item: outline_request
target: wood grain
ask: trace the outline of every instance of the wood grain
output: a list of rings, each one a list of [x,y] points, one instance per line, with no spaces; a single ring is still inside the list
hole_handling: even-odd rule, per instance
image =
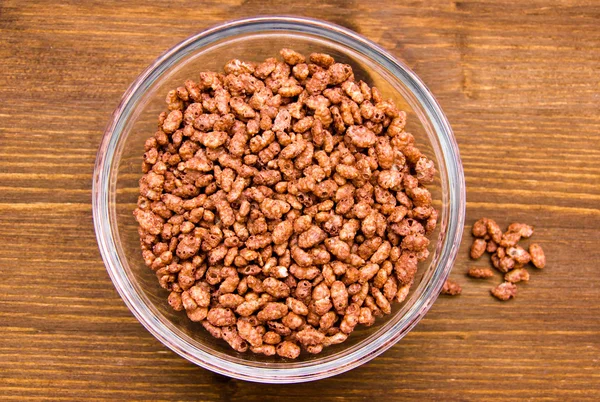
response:
[[[434,1],[428,2],[306,1],[110,2],[49,2],[1,0],[0,5],[0,274],[0,394],[3,399],[131,399],[231,401],[305,400],[600,400],[600,391],[600,117],[600,7],[596,1]],[[375,360],[351,372],[308,385],[268,386],[231,380],[196,367],[165,348],[138,323],[116,293],[98,253],[91,218],[91,174],[102,131],[122,93],[141,70],[166,49],[193,33],[230,18],[273,13],[295,14],[321,18],[349,27],[386,47],[422,77],[446,111],[460,145],[468,189],[467,228],[453,276],[464,285],[464,295],[454,299],[441,297],[423,320],[404,340]],[[517,299],[502,305],[487,294],[492,283],[465,278],[470,225],[481,216],[493,216],[503,225],[520,220],[536,225],[535,239],[547,250],[548,269],[533,272],[531,282],[521,288]]]

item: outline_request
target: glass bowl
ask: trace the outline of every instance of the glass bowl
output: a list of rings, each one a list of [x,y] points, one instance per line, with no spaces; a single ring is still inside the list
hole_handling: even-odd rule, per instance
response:
[[[99,248],[111,279],[127,306],[141,323],[162,343],[191,362],[220,374],[244,380],[268,383],[289,383],[315,380],[339,374],[365,363],[391,347],[414,327],[434,303],[453,265],[462,235],[465,212],[465,189],[463,172],[457,145],[449,124],[436,100],[417,76],[404,65],[376,44],[347,29],[322,21],[302,18],[273,16],[245,19],[225,23],[188,38],[162,55],[143,72],[127,90],[106,129],[97,155],[93,184],[93,217]],[[137,224],[132,215],[137,200],[144,141],[155,132],[157,117],[166,107],[164,100],[168,91],[180,85],[188,78],[197,79],[199,71],[221,71],[224,64],[232,58],[257,61],[276,56],[281,47],[289,47],[305,54],[320,52],[331,54],[336,60],[353,66],[356,78],[378,87],[385,98],[392,98],[408,115],[407,131],[413,133],[421,150],[436,162],[438,172],[435,182],[428,187],[440,214],[438,227],[431,242],[429,259],[420,264],[417,278],[405,303],[395,305],[391,314],[377,320],[374,326],[366,328],[359,325],[346,342],[326,348],[318,355],[302,355],[294,361],[233,351],[224,341],[213,338],[197,323],[191,322],[183,312],[174,312],[166,302],[168,292],[160,287],[153,272],[143,264],[137,232]]]

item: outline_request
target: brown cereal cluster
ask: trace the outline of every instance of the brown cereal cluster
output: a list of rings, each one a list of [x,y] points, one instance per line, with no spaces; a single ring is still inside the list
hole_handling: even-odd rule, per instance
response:
[[[479,259],[486,252],[491,254],[491,261],[493,266],[504,275],[504,282],[491,290],[492,295],[501,300],[505,301],[515,296],[517,291],[516,283],[529,281],[530,276],[525,267],[528,263],[539,269],[544,269],[546,262],[544,252],[538,244],[530,244],[529,251],[518,245],[520,239],[532,237],[534,231],[533,227],[523,223],[513,223],[508,226],[507,230],[503,232],[497,222],[488,218],[483,218],[474,223],[472,233],[475,238],[470,250],[470,257],[475,260]],[[489,267],[471,267],[467,274],[473,278],[490,278],[495,275]]]
[[[168,112],[161,113],[157,132],[146,141],[139,201],[135,210],[144,261],[155,272],[161,286],[170,291],[168,301],[174,310],[185,311],[191,321],[200,322],[210,334],[227,342],[233,349],[294,359],[303,351],[316,354],[326,347],[343,342],[358,324],[372,326],[376,318],[392,312],[392,303],[404,301],[414,280],[418,262],[428,259],[429,234],[435,229],[438,215],[426,186],[435,179],[434,163],[419,151],[411,134],[405,131],[406,114],[363,81],[356,81],[351,66],[336,62],[330,55],[313,53],[308,58],[287,48],[280,52],[283,62],[272,57],[259,64],[233,59],[224,66],[224,73],[201,72],[198,81],[187,80],[184,85],[167,93]]]

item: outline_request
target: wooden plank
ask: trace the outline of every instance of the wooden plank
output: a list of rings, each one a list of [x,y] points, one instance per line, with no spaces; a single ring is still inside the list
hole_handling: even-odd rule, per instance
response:
[[[6,399],[127,399],[244,401],[291,400],[522,400],[600,400],[600,278],[597,273],[600,247],[600,7],[596,1],[456,1],[408,2],[308,1],[298,2],[263,1],[153,2],[51,2],[6,0],[0,3],[0,239],[0,295],[0,394]],[[349,27],[382,45],[414,69],[438,98],[452,125],[461,149],[468,189],[467,222],[463,244],[452,276],[463,284],[464,294],[456,299],[441,297],[420,324],[400,343],[366,365],[342,375],[307,385],[267,386],[232,380],[198,368],[165,348],[141,326],[121,301],[105,270],[96,245],[91,216],[91,173],[104,127],[128,84],[159,54],[191,34],[231,18],[276,13],[304,15],[328,20]],[[495,217],[502,226],[517,220],[536,225],[535,240],[547,250],[548,269],[532,272],[532,282],[519,288],[518,299],[502,305],[487,294],[496,280],[478,281],[466,278],[470,225],[481,216]]]

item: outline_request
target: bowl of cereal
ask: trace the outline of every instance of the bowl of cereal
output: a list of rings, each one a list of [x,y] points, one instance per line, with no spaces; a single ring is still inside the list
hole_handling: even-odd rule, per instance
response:
[[[292,17],[258,17],[224,23],[186,39],[158,58],[129,87],[107,126],[97,157],[93,185],[93,216],[99,247],[111,279],[130,311],[159,341],[189,361],[220,374],[244,380],[271,383],[290,383],[321,379],[350,370],[387,350],[411,330],[436,300],[455,259],[463,230],[465,210],[465,185],[458,148],[448,122],[433,96],[413,72],[376,44],[347,29],[322,21]]]

